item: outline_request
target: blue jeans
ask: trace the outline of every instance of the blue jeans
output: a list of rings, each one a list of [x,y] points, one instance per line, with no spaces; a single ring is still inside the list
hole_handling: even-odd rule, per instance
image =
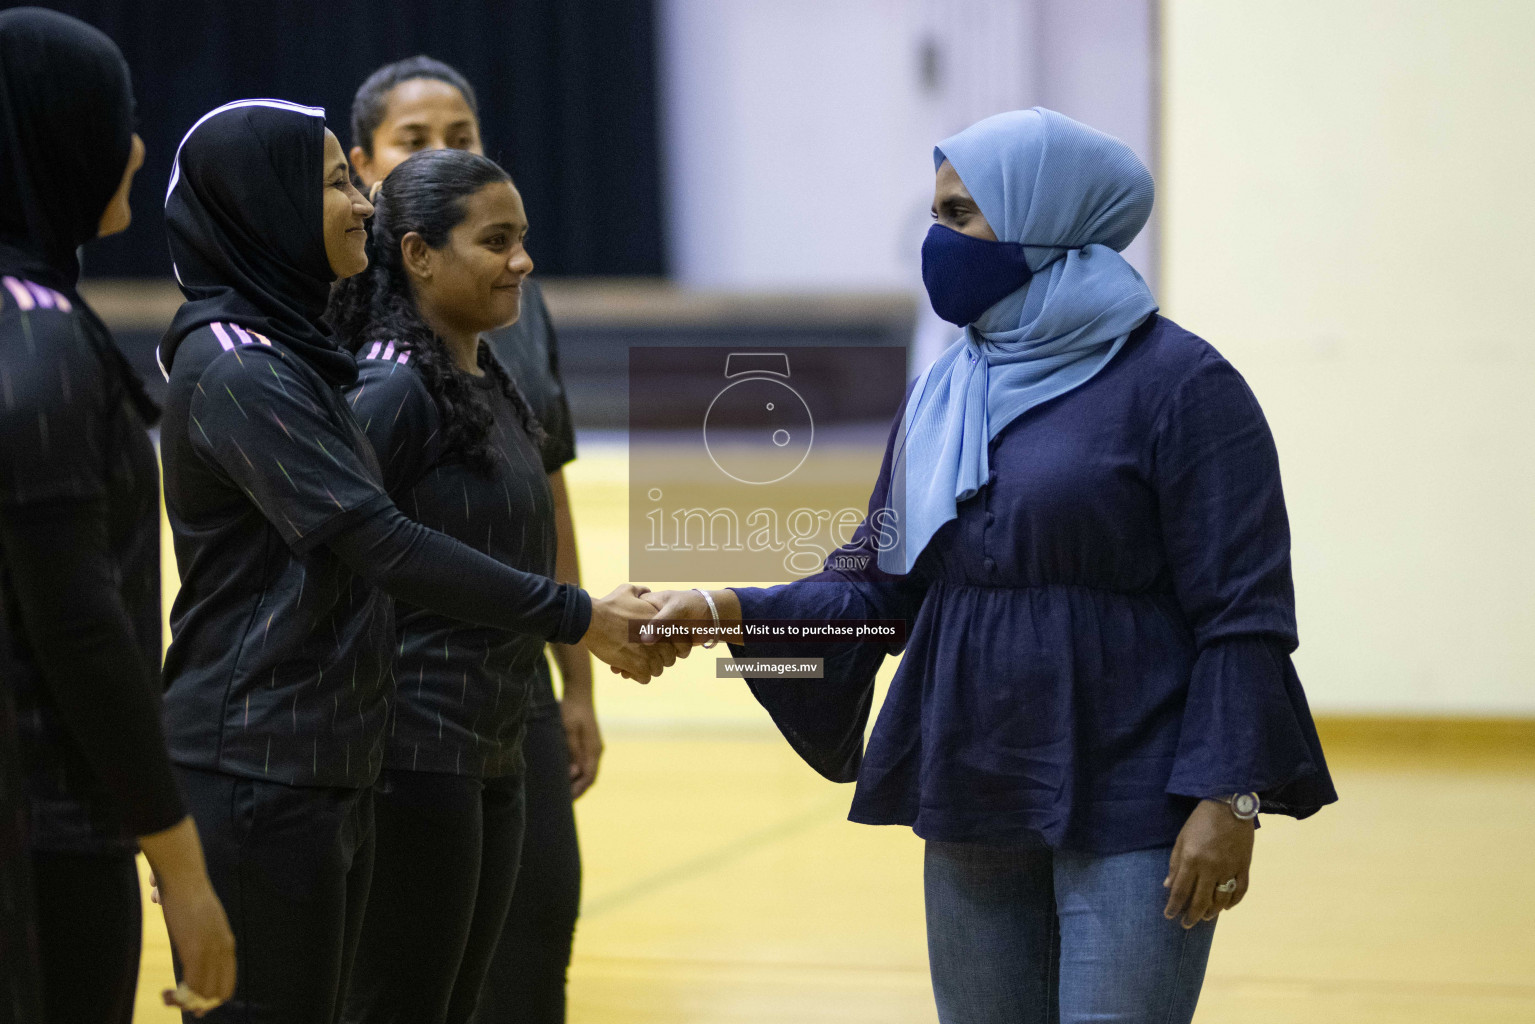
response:
[[[1216,922],[1203,922],[1188,930],[1162,915],[1168,892],[1163,888],[1171,847],[1113,855],[1097,855],[1052,851],[1041,846],[998,846],[928,841],[925,854],[925,894],[930,970],[941,1024],[1083,1024],[1088,1021],[1121,1024],[1186,1024],[1193,1019]]]

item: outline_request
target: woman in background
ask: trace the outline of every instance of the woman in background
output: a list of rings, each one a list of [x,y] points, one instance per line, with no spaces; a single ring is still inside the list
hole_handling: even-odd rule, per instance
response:
[[[323,111],[276,100],[244,100],[212,110],[188,131],[174,162],[165,215],[177,279],[186,297],[158,351],[169,381],[162,441],[167,502],[182,583],[172,614],[173,639],[167,658],[166,724],[171,753],[208,846],[210,874],[228,906],[240,946],[242,988],[219,1015],[243,1022],[333,1021],[338,1017],[371,879],[373,832],[371,788],[381,767],[393,681],[393,597],[468,622],[573,643],[583,639],[597,655],[654,675],[670,657],[643,657],[627,639],[627,622],[644,604],[630,587],[595,601],[580,589],[512,568],[404,517],[388,498],[376,458],[342,391],[357,379],[356,360],[338,344],[323,317],[332,282],[367,268],[365,221],[373,208],[353,186],[340,144],[324,125]]]
[[[582,646],[550,644],[563,687],[557,701],[547,660],[537,658],[524,738],[526,830],[517,885],[480,1003],[482,1021],[556,1024],[564,1020],[566,978],[580,901],[581,863],[572,803],[594,784],[603,747],[594,708],[591,661]],[[352,108],[352,167],[368,189],[414,152],[448,148],[483,154],[476,98],[471,85],[452,67],[427,57],[414,57],[378,68],[358,89]],[[563,467],[575,458],[574,432],[559,373],[555,331],[536,279],[522,281],[521,313],[516,323],[486,335],[491,348],[528,401],[543,432],[538,451],[554,501],[557,544],[555,579],[579,585],[579,559]]]
[[[1252,391],[1216,349],[1158,314],[1150,290],[1119,253],[1143,227],[1152,207],[1152,176],[1124,144],[1041,108],[988,117],[935,148],[934,224],[922,249],[923,274],[935,311],[964,332],[915,382],[896,420],[864,525],[826,564],[846,567],[783,586],[653,594],[664,619],[905,619],[910,639],[864,753],[863,738],[876,668],[902,645],[749,643],[737,655],[826,656],[825,680],[754,683],[754,691],[800,754],[831,779],[857,782],[850,820],[911,826],[926,841],[925,888],[930,970],[940,1019],[947,1024],[1188,1023],[1195,1011],[1217,918],[1246,895],[1258,809],[1304,818],[1337,799],[1290,655],[1297,645],[1287,520],[1274,442]]]
[[[390,496],[416,519],[525,572],[552,576],[556,553],[553,500],[537,447],[542,432],[517,388],[482,337],[518,317],[522,283],[534,267],[523,245],[528,223],[519,195],[504,171],[482,155],[448,149],[418,153],[395,168],[375,191],[369,270],[336,286],[328,316],[343,343],[359,355],[361,371],[351,404],[379,455]],[[523,833],[523,727],[544,643],[536,636],[477,627],[403,604],[397,614],[396,696],[375,803],[378,836],[373,886],[346,1011],[348,1021],[462,1024],[471,1018],[512,897]]]
[[[136,995],[142,928],[135,849],[142,849],[160,881],[162,907],[186,984],[206,1007],[229,997],[235,985],[235,952],[230,928],[208,878],[196,828],[173,778],[160,720],[159,467],[146,429],[160,414],[104,326],[77,292],[77,246],[129,226],[129,185],[143,161],[144,145],[133,131],[133,99],[127,66],[116,46],[99,31],[62,14],[25,7],[0,14],[0,482],[0,700],[20,713],[22,778],[0,777],[0,804],[10,804],[0,917],[7,935],[0,962],[10,992],[0,1017],[84,1024],[130,1021]],[[42,992],[24,974],[30,963],[27,904],[35,905]],[[21,803],[29,811],[30,859],[15,856],[14,809]]]

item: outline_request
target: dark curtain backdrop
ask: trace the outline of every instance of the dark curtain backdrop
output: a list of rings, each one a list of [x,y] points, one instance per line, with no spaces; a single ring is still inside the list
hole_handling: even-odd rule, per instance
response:
[[[356,86],[380,64],[422,52],[462,70],[478,92],[486,151],[510,171],[525,199],[532,227],[529,246],[541,275],[664,275],[653,0],[412,0],[325,3],[318,0],[94,0],[44,4],[92,23],[118,41],[133,71],[140,129],[149,153],[133,189],[134,224],[126,234],[90,246],[87,271],[93,277],[170,275],[161,211],[175,146],[197,117],[223,102],[246,97],[276,97],[327,108],[327,124],[349,149],[350,103]]]

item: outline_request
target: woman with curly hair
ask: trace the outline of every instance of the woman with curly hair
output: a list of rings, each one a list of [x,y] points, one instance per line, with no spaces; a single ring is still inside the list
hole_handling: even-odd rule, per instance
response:
[[[336,287],[328,314],[343,342],[359,356],[360,374],[350,402],[381,460],[388,493],[416,519],[524,572],[553,577],[557,550],[553,498],[538,451],[544,434],[510,376],[491,354],[483,335],[518,318],[523,281],[534,267],[523,245],[528,226],[520,196],[505,172],[490,160],[464,150],[444,149],[415,155],[393,169],[376,194],[369,270]],[[377,841],[375,873],[346,1016],[357,1021],[461,1022],[471,1017],[513,895],[524,825],[522,736],[544,640],[534,635],[474,625],[427,610],[401,605],[397,619],[396,677],[399,685],[375,798]]]
[[[594,700],[591,658],[581,645],[548,645],[561,681],[557,697],[548,658],[537,660],[523,739],[525,839],[513,901],[481,995],[481,1019],[513,1024],[560,1024],[565,1020],[566,980],[580,904],[582,866],[573,803],[596,782],[603,746]],[[459,149],[483,155],[478,102],[473,86],[455,68],[429,57],[415,56],[381,66],[358,87],[351,110],[351,164],[365,188],[371,188],[411,155],[424,150]],[[522,281],[520,314],[515,322],[485,335],[494,357],[511,372],[545,434],[538,451],[555,502],[556,578],[564,583],[581,584],[580,558],[563,468],[577,456],[571,413],[560,374],[557,332],[535,277]]]

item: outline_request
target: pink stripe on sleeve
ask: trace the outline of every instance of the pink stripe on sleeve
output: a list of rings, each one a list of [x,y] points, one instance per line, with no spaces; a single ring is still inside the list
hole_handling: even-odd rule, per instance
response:
[[[26,288],[15,277],[5,276],[2,281],[11,294],[22,311],[29,311],[35,307],[36,303]]]
[[[256,344],[255,340],[239,325],[231,323],[229,326],[233,331],[241,344],[250,345]]]
[[[218,322],[214,322],[209,325],[218,339],[223,349],[227,351],[235,349],[235,345],[224,328],[223,324]]]
[[[395,353],[395,349],[394,342],[391,340],[387,345],[382,354],[381,358],[386,361],[391,360]]]
[[[38,305],[47,308],[54,308],[55,303],[50,290],[26,280],[24,284],[30,290]]]

